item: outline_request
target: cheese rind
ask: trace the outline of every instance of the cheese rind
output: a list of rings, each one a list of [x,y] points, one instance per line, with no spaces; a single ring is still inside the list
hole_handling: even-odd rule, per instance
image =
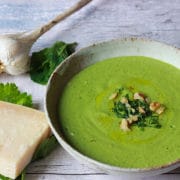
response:
[[[0,174],[7,177],[15,179],[23,170],[29,162],[30,162],[35,151],[40,142],[46,138],[47,138],[50,133],[50,129],[49,127],[44,113],[34,109],[26,107],[5,102],[0,101]]]

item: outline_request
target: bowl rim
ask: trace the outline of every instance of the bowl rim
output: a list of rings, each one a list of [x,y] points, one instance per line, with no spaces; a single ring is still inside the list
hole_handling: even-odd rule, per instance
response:
[[[101,162],[90,157],[82,153],[77,150],[66,141],[65,140],[55,129],[51,120],[49,116],[49,114],[47,106],[47,97],[51,84],[51,82],[54,76],[61,67],[62,66],[74,56],[80,52],[98,45],[102,45],[107,43],[116,42],[131,41],[131,42],[135,41],[139,41],[148,43],[150,42],[157,43],[160,45],[166,46],[168,48],[172,48],[179,53],[180,53],[180,48],[177,47],[163,42],[151,39],[140,37],[125,37],[123,38],[117,38],[109,40],[97,42],[87,46],[79,49],[66,58],[66,59],[59,64],[53,72],[50,77],[47,84],[46,89],[44,101],[44,108],[46,117],[49,125],[53,133],[57,139],[58,141],[65,150],[74,157],[77,156],[87,162],[97,166],[97,167],[102,168],[109,170],[120,171],[127,173],[125,172],[131,172],[133,173],[142,172],[156,171],[166,169],[172,167],[173,167],[173,169],[180,167],[180,159],[178,159],[172,162],[170,162],[166,164],[158,166],[143,168],[126,168],[109,164]]]

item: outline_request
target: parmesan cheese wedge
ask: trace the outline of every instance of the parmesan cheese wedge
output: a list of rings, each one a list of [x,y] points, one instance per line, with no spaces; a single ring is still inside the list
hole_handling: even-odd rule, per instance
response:
[[[23,170],[29,162],[30,162],[35,151],[40,142],[49,136],[50,132],[50,128],[49,127],[44,113],[33,109],[22,106],[9,103],[0,101],[0,174],[7,177],[15,179]]]

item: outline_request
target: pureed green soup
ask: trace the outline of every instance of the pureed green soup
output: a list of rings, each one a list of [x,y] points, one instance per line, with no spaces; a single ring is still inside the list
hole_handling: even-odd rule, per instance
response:
[[[61,98],[60,97],[59,113],[61,129],[66,140],[76,149],[83,154],[101,162],[116,166],[132,168],[143,168],[156,167],[176,161],[180,159],[180,94],[180,70],[170,65],[154,59],[146,57],[133,57],[123,57],[108,59],[90,66],[79,73],[72,78],[65,88]],[[154,101],[162,103],[166,108],[164,112],[160,115],[159,122],[162,126],[158,128],[150,127],[140,128],[133,124],[130,131],[123,131],[120,127],[121,118],[117,117],[113,110],[114,103],[109,100],[109,96],[120,87],[132,88],[136,92],[143,92]]]

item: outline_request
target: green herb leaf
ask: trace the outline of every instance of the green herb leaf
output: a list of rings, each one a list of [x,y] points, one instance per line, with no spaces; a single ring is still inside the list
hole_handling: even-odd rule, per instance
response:
[[[148,127],[160,128],[161,126],[159,122],[159,116],[155,115],[153,115],[147,118],[146,119],[146,123]]]
[[[113,111],[116,115],[117,117],[122,118],[127,118],[128,116],[128,111],[124,103],[123,105],[119,100],[118,102],[114,102],[114,106]]]
[[[38,52],[33,53],[31,58],[30,69],[30,76],[32,80],[36,82],[41,84],[45,84],[47,83],[50,76],[57,66],[66,58],[71,54],[73,53],[76,45],[77,45],[76,43],[68,44],[67,44],[63,42],[56,42],[52,47],[48,48],[46,48]]]
[[[51,153],[53,149],[54,150],[58,145],[58,143],[55,137],[53,136],[50,137],[46,139],[40,144],[35,153],[33,157],[32,161],[36,161],[37,160],[45,157],[50,154],[50,151]]]
[[[0,83],[0,100],[3,101],[9,102],[12,103],[21,105],[25,106],[32,107],[32,99],[31,95],[29,95],[26,93],[25,92],[21,93],[18,88],[14,83],[5,83],[7,84]]]

